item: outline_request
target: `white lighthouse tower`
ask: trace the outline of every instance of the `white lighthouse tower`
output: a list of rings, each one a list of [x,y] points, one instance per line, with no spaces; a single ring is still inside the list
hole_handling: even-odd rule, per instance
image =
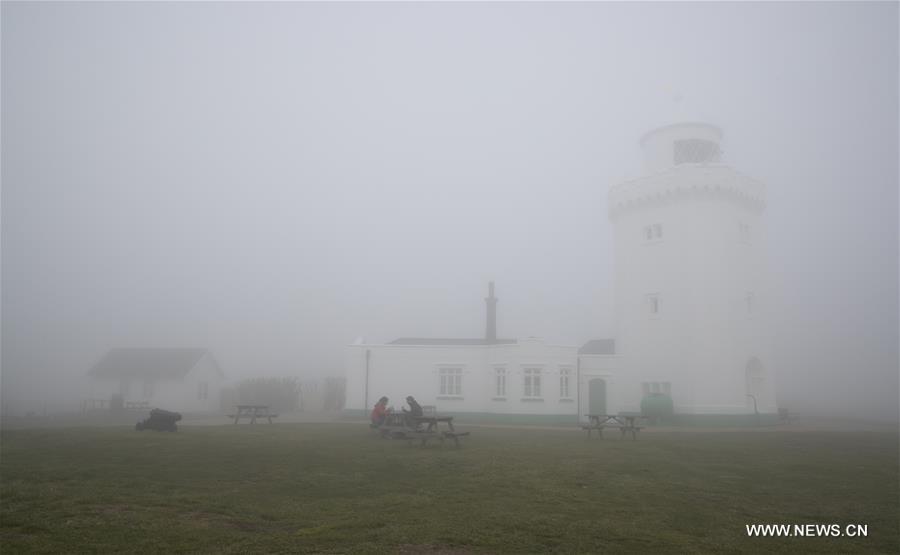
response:
[[[645,176],[609,188],[609,216],[614,228],[617,348],[623,364],[616,383],[622,410],[639,412],[642,398],[656,393],[670,395],[677,415],[741,415],[777,413],[770,356],[766,307],[768,303],[764,220],[765,186],[721,163],[721,130],[712,124],[689,122],[654,129],[641,137]]]

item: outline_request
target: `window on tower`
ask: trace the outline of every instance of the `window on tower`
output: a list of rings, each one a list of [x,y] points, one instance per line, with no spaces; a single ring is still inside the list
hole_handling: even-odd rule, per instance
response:
[[[744,222],[739,222],[738,225],[739,232],[739,236],[740,240],[744,242],[749,243],[751,238],[750,229],[750,225]]]
[[[659,314],[660,310],[660,299],[658,294],[647,294],[647,305],[648,311],[651,316],[655,316]]]
[[[721,152],[717,143],[711,141],[698,139],[675,140],[673,150],[674,164],[719,162],[721,156]]]
[[[671,395],[671,382],[642,382],[642,393],[644,397],[651,395],[657,395],[661,394],[669,396]]]
[[[659,222],[654,224],[646,225],[643,229],[643,237],[645,242],[653,242],[662,240],[663,234],[662,226]]]

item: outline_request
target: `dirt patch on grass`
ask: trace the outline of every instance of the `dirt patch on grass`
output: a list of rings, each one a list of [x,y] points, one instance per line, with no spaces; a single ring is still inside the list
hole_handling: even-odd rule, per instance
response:
[[[102,505],[96,505],[92,508],[94,512],[108,516],[115,515],[120,515],[133,513],[135,510],[133,506],[126,504],[104,504]]]
[[[203,511],[192,511],[183,514],[184,519],[193,525],[200,528],[223,527],[252,532],[258,531],[266,527],[261,523],[241,519],[222,514]]]
[[[227,526],[243,531],[248,531],[253,532],[260,531],[266,528],[266,527],[258,523],[235,519],[230,519],[224,522]]]
[[[398,551],[399,555],[416,555],[420,554],[437,555],[469,555],[474,552],[463,548],[443,545],[423,544],[404,544],[399,546]]]

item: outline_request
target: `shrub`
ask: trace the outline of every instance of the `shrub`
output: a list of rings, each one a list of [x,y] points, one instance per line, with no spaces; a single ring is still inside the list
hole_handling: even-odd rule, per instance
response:
[[[271,377],[263,377],[243,380],[236,385],[238,404],[245,405],[267,405],[273,410],[282,412],[289,411],[297,411],[299,404],[301,390],[299,380],[294,377],[285,377],[281,378]]]
[[[671,397],[665,394],[659,393],[651,393],[643,398],[641,402],[641,413],[653,423],[668,420],[674,413],[674,406]]]

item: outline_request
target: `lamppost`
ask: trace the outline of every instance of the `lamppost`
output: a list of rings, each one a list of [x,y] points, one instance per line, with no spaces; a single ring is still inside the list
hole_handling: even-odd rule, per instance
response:
[[[754,406],[754,412],[757,416],[759,413],[757,403],[757,399],[754,395],[750,394],[746,394],[746,396],[751,398],[753,400]]]
[[[366,370],[365,381],[365,389],[363,414],[365,414],[368,409],[369,405],[368,399],[369,387],[370,360],[370,350],[366,348],[365,355]]]
[[[751,398],[753,401],[754,407],[754,411],[756,423],[758,426],[759,422],[759,414],[756,396],[751,394],[746,394],[746,396]]]

